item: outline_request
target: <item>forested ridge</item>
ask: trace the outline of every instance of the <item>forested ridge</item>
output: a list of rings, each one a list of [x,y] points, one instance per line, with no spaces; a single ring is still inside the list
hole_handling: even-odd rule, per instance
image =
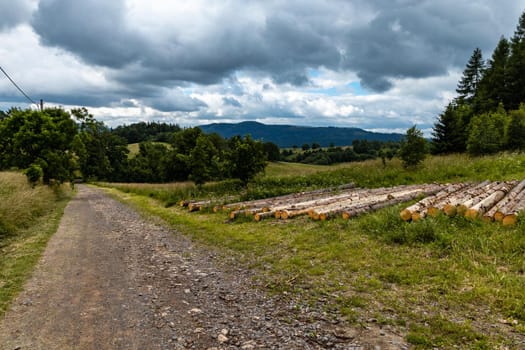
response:
[[[516,31],[510,40],[502,36],[490,59],[484,61],[482,52],[479,48],[475,49],[467,64],[462,76],[457,86],[457,97],[447,105],[434,126],[432,142],[432,153],[437,154],[467,152],[472,155],[478,155],[489,154],[507,150],[512,151],[525,150],[525,13],[521,15]]]

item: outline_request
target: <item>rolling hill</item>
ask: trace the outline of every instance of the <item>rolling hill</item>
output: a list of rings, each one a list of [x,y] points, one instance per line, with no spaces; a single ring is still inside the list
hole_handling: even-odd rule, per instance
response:
[[[257,122],[248,121],[237,123],[216,123],[199,126],[206,133],[217,133],[225,138],[229,138],[236,135],[243,136],[249,134],[255,139],[267,142],[272,142],[283,148],[307,144],[318,143],[323,147],[327,147],[331,144],[338,146],[350,145],[353,140],[386,141],[399,141],[403,136],[402,134],[390,133],[379,133],[371,132],[358,128],[322,127],[314,127],[283,125],[268,125]]]

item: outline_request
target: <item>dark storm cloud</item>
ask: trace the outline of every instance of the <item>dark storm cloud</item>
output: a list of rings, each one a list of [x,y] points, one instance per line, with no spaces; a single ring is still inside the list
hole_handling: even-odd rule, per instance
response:
[[[348,40],[346,67],[356,71],[362,80],[363,85],[379,91],[388,90],[393,84],[388,80],[398,78],[422,78],[445,74],[450,67],[463,67],[474,48],[480,47],[487,51],[493,48],[501,33],[494,29],[501,28],[490,11],[494,10],[476,3],[450,2],[446,1],[431,5],[426,2],[415,1],[408,5],[406,1],[375,1],[378,11],[374,19],[367,25],[352,32]]]
[[[507,26],[501,23],[516,23],[520,13],[517,4],[512,0],[457,1],[382,0],[360,1],[281,1],[257,3],[261,13],[242,12],[251,2],[233,1],[225,5],[225,10],[207,25],[198,28],[197,40],[187,35],[184,29],[167,28],[162,34],[138,30],[126,17],[126,4],[124,0],[40,0],[32,25],[44,44],[64,48],[91,64],[110,68],[110,78],[127,85],[135,92],[127,98],[141,96],[142,88],[183,86],[188,83],[196,83],[205,85],[221,83],[240,70],[268,75],[277,83],[288,83],[298,86],[308,84],[308,69],[322,67],[356,72],[365,87],[378,91],[385,91],[392,87],[392,80],[400,78],[422,78],[446,74],[451,67],[462,68],[475,47],[481,47],[488,57],[501,34],[509,35]],[[164,110],[172,108],[167,106],[158,105]],[[235,13],[244,13],[241,18]]]
[[[139,53],[143,42],[132,29],[127,25],[124,17],[126,8],[124,0],[84,0],[80,1],[60,0],[41,0],[33,18],[32,27],[39,34],[43,44],[50,46],[56,46],[67,50],[79,56],[87,63],[114,68],[122,67],[139,59]]]
[[[0,31],[2,31],[13,27],[27,20],[31,13],[31,5],[30,1],[26,0],[8,1],[10,0],[0,0]]]

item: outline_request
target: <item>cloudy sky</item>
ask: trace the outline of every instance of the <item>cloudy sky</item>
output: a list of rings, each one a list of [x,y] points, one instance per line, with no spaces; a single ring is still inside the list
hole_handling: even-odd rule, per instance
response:
[[[163,121],[188,126],[217,122],[232,122],[254,120],[270,124],[361,127],[370,130],[403,132],[414,123],[428,135],[437,115],[455,95],[456,84],[474,48],[480,47],[487,59],[501,36],[511,37],[524,7],[518,0],[194,0],[0,0],[0,64],[33,100],[43,99],[47,105],[84,106],[98,119],[111,126],[149,120]],[[29,107],[27,102],[5,77],[0,75],[0,110],[14,106]]]

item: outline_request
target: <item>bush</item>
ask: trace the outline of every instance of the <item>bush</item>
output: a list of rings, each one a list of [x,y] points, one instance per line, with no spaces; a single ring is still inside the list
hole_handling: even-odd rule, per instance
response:
[[[31,164],[31,166],[24,171],[24,173],[26,175],[28,182],[32,185],[30,186],[35,187],[43,177],[43,168],[36,164]]]

